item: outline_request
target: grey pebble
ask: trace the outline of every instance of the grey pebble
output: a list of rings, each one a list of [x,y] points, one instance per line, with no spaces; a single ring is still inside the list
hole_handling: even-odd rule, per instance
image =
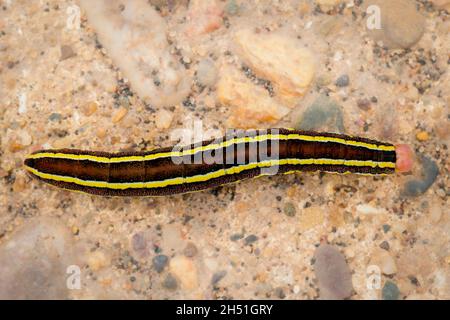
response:
[[[212,286],[213,285],[216,285],[220,280],[224,278],[227,273],[224,269],[213,274],[211,281]]]
[[[382,289],[382,299],[385,300],[398,300],[400,293],[400,292],[397,286],[394,282],[388,280],[385,284]]]
[[[318,247],[315,252],[314,257],[315,261],[314,266],[314,270],[320,291],[320,297],[323,299],[344,299],[350,297],[353,290],[351,272],[343,254],[334,246],[325,244]]]
[[[60,113],[53,113],[47,118],[51,121],[60,121],[62,117]]]
[[[294,217],[296,214],[296,209],[293,203],[289,202],[288,201],[285,205],[283,210],[286,215],[290,217]]]
[[[345,74],[343,75],[342,75],[336,80],[335,85],[339,87],[345,87],[349,85],[349,76]]]
[[[177,289],[178,285],[177,279],[171,274],[169,273],[166,277],[163,282],[163,287],[164,287],[170,290],[174,290]]]
[[[154,269],[159,273],[161,273],[167,264],[169,260],[169,258],[165,255],[158,255],[154,257],[152,261]]]
[[[307,108],[303,114],[297,128],[303,130],[313,130],[326,129],[326,131],[333,132],[342,133],[346,130],[344,128],[343,116],[341,107],[332,100],[325,95],[321,95],[314,101],[312,105]]]
[[[244,236],[244,234],[240,233],[236,234],[234,234],[230,236],[230,240],[233,241],[237,241],[243,238]]]
[[[257,236],[252,234],[252,235],[247,236],[245,239],[245,244],[248,245],[249,245],[257,241],[258,239],[258,237]]]
[[[414,179],[407,182],[402,190],[401,195],[405,197],[415,197],[420,195],[426,192],[436,179],[439,173],[439,169],[435,161],[431,159],[424,155],[418,155],[421,161],[422,167],[423,179]]]

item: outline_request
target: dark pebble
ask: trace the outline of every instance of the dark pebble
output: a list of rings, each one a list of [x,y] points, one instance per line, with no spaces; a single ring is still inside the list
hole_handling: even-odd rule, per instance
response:
[[[252,235],[247,236],[245,239],[245,244],[248,245],[252,244],[253,243],[258,240],[258,237],[257,236],[252,234]]]
[[[213,274],[211,281],[211,283],[213,286],[217,284],[220,280],[224,278],[227,273],[225,270],[223,270],[218,272],[217,272]]]
[[[405,197],[415,197],[420,195],[426,192],[436,179],[439,173],[439,169],[435,161],[431,159],[424,155],[419,155],[420,161],[421,159],[423,179],[415,179],[408,181],[405,185],[401,195]]]
[[[389,243],[387,241],[383,241],[380,245],[380,248],[385,249],[383,250],[389,251],[390,247]]]
[[[283,288],[279,287],[275,289],[275,295],[280,299],[284,299],[286,296],[284,292]]]
[[[349,76],[347,75],[342,75],[336,80],[335,85],[339,87],[345,87],[349,85]]]
[[[178,285],[177,279],[171,274],[169,273],[166,277],[163,282],[163,287],[167,288],[165,289],[173,290],[177,289]]]
[[[230,240],[233,241],[237,241],[243,238],[245,236],[242,234],[234,234],[230,236]]]
[[[387,224],[385,224],[384,223],[383,228],[384,233],[387,233],[391,228],[391,226]]]
[[[360,110],[368,111],[370,108],[371,104],[370,100],[366,99],[359,99],[358,101],[357,99],[357,104],[358,108],[362,109]]]
[[[382,299],[385,300],[398,300],[400,293],[400,292],[397,286],[394,282],[390,281],[386,281],[386,282],[382,290]]]
[[[169,259],[166,255],[158,255],[154,257],[152,261],[154,269],[159,273],[161,273],[167,264]]]

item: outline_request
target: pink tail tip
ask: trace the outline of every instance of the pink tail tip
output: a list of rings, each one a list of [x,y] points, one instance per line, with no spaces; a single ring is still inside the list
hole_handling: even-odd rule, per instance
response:
[[[396,158],[396,171],[399,172],[408,172],[412,170],[414,160],[413,157],[413,152],[411,148],[407,145],[405,144],[400,144],[395,146]]]

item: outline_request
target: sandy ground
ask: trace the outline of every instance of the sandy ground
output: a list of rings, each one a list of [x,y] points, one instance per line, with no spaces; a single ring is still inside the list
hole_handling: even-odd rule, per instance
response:
[[[128,44],[128,38],[108,40],[88,20],[85,7],[74,1],[8,1],[0,1],[0,298],[250,299],[254,298],[293,299],[340,298],[363,299],[450,299],[449,131],[450,79],[450,19],[447,1],[410,1],[411,7],[389,8],[383,0],[376,3],[393,16],[384,20],[381,33],[367,30],[366,4],[357,1],[209,1],[153,1],[144,5],[167,23],[159,29],[161,47],[155,48],[146,32],[152,29],[152,21],[132,27],[144,31],[139,51],[114,49],[114,44]],[[159,198],[102,198],[61,191],[30,179],[21,167],[25,156],[36,149],[69,147],[105,151],[144,150],[173,144],[177,131],[191,128],[200,121],[205,136],[220,135],[229,127],[303,127],[345,133],[412,145],[417,157],[414,170],[409,174],[375,177],[313,173],[261,178],[197,193]],[[148,89],[159,97],[140,97],[139,79],[150,79],[155,85]],[[155,62],[145,60],[151,53],[169,62],[151,73],[145,67]],[[190,80],[190,91],[178,91],[172,81],[177,75]],[[322,259],[317,249],[330,243],[331,259]],[[132,68],[131,59],[145,62]],[[330,273],[333,267],[339,269],[334,278]]]

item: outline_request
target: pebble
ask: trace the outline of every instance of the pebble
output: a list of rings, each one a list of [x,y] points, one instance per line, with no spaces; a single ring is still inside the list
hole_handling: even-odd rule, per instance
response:
[[[401,193],[402,196],[407,197],[415,197],[420,195],[424,193],[429,189],[436,179],[439,173],[439,169],[435,161],[428,157],[424,155],[419,155],[420,160],[422,167],[422,172],[423,178],[419,179],[414,179],[407,182],[406,183]]]
[[[403,49],[410,48],[420,40],[425,30],[426,22],[424,16],[418,12],[414,1],[406,0],[398,0],[394,1],[390,0],[370,0],[364,2],[366,8],[371,5],[375,5],[379,6],[381,14],[381,29],[376,29],[368,30],[369,34],[377,41],[382,41],[384,45],[391,49]]]
[[[199,84],[205,86],[209,87],[213,87],[215,85],[217,78],[217,70],[214,63],[211,59],[207,58],[200,60],[199,64],[198,64],[196,77]]]
[[[161,273],[164,269],[168,263],[169,259],[166,255],[156,255],[152,260],[152,264],[154,269],[159,273]]]
[[[224,269],[213,274],[211,281],[211,284],[214,286],[222,279],[226,276],[227,273]]]
[[[247,236],[244,240],[246,245],[249,245],[257,241],[258,239],[259,238],[255,235],[254,234]]]
[[[83,105],[82,109],[82,113],[86,116],[90,116],[96,112],[98,108],[98,103],[94,101],[92,101]]]
[[[382,299],[385,300],[398,300],[400,293],[400,292],[396,284],[393,282],[389,280],[387,280],[382,289]]]
[[[155,123],[157,128],[160,129],[168,129],[170,126],[172,122],[173,118],[173,113],[169,111],[164,109],[159,109],[155,115]]]
[[[357,102],[357,107],[364,111],[368,111],[370,109],[371,105],[371,101],[368,99],[358,99]]]
[[[315,275],[318,281],[318,285],[320,290],[320,299],[329,299],[338,300],[347,298],[351,296],[353,289],[351,272],[343,254],[334,246],[326,244],[318,247],[314,254],[315,261],[314,268]]]
[[[228,0],[225,6],[225,12],[228,16],[232,16],[237,15],[239,11],[239,7],[236,2],[236,0]]]
[[[173,290],[177,289],[178,285],[177,279],[170,273],[165,277],[165,278],[163,282],[163,287],[167,288],[165,289]]]
[[[421,131],[416,134],[416,139],[419,141],[424,142],[422,141],[427,141],[429,138],[429,134],[425,131]]]
[[[313,54],[311,51],[301,46],[298,40],[287,33],[255,33],[249,29],[244,29],[237,32],[235,38],[235,42],[238,48],[238,54],[257,76],[270,81],[274,86],[274,90],[278,98],[285,104],[290,107],[294,107],[298,101],[298,98],[304,95],[312,81],[315,73],[315,62]]]
[[[47,118],[51,121],[60,121],[62,117],[63,116],[59,113],[53,113]]]
[[[117,8],[118,4],[114,1],[93,2],[89,0],[80,0],[79,5],[86,16],[90,28],[93,28],[105,52],[112,61],[114,66],[118,68],[123,76],[129,80],[130,88],[143,100],[156,108],[173,106],[182,102],[190,92],[192,79],[183,65],[174,55],[170,54],[170,46],[167,38],[168,26],[166,21],[155,8],[149,5],[148,1],[143,0],[127,2],[126,8],[123,12]],[[138,35],[137,38],[129,35]]]
[[[383,241],[380,245],[380,249],[381,248],[388,251],[390,248],[390,246],[388,242],[387,241]]]
[[[186,257],[195,257],[193,256],[197,255],[198,251],[197,247],[192,243],[188,243],[186,247],[184,248],[183,253]]]
[[[77,55],[76,54],[72,47],[68,45],[62,45],[60,49],[61,50],[61,54],[60,59],[62,61],[73,57]]]
[[[345,131],[342,112],[341,107],[333,101],[327,97],[322,95],[316,99],[311,106],[310,106],[305,110],[299,123],[296,127],[302,130],[321,130],[333,132],[342,133]]]
[[[343,75],[342,75],[336,80],[335,85],[338,87],[345,87],[349,85],[349,76],[345,74]]]
[[[190,290],[195,289],[198,285],[198,280],[197,269],[194,263],[191,259],[184,256],[176,256],[170,260],[169,269],[172,274],[176,276],[179,280],[183,288]]]
[[[123,107],[120,107],[118,111],[113,115],[112,120],[113,123],[117,123],[121,121],[126,115],[128,113],[128,109]]]
[[[88,262],[89,268],[93,271],[98,271],[110,265],[110,261],[106,254],[102,251],[97,250],[95,251],[90,253],[87,259],[87,264]]]
[[[296,214],[296,210],[295,205],[291,202],[287,202],[289,203],[286,203],[283,210],[286,215],[290,217],[294,217]]]

